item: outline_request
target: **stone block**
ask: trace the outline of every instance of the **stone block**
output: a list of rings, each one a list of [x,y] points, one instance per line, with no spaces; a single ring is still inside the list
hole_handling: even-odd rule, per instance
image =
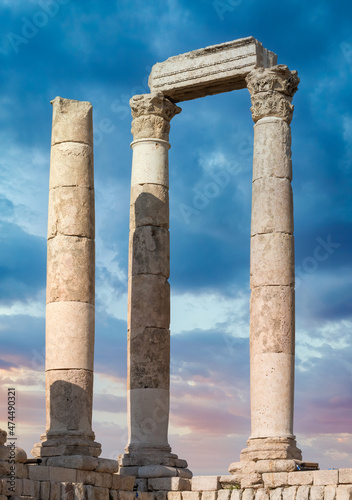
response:
[[[95,472],[95,484],[97,487],[110,488],[112,487],[112,474],[99,472]]]
[[[192,491],[216,491],[220,489],[220,476],[194,476],[192,479]]]
[[[263,484],[262,475],[254,472],[252,473],[246,474],[242,477],[241,484],[241,488],[249,488],[247,489],[261,487]]]
[[[130,225],[130,228],[133,229],[137,227],[146,226],[162,227],[168,229],[169,225],[169,199],[168,188],[164,186],[156,184],[143,184],[141,185],[136,185],[131,187]]]
[[[217,491],[203,491],[201,494],[201,500],[216,500],[217,498]]]
[[[229,489],[222,489],[218,491],[218,500],[230,500],[231,492],[231,490]]]
[[[22,495],[23,487],[23,479],[17,479],[13,481],[3,480],[2,485],[2,493],[6,496],[13,496],[17,495],[18,496]]]
[[[85,492],[87,500],[95,500],[95,495],[94,490],[95,490],[94,486],[90,485],[86,485],[85,488]]]
[[[337,485],[338,483],[338,475],[339,471],[337,470],[318,470],[313,472],[313,484],[317,486],[322,485],[327,485],[332,484]]]
[[[22,495],[27,496],[35,496],[35,490],[34,481],[29,479],[23,479],[22,482]]]
[[[305,486],[299,486],[297,490],[296,499],[297,500],[309,500],[310,486],[309,486],[303,485]]]
[[[8,447],[0,444],[0,461],[6,461],[8,460],[10,455],[10,451]]]
[[[49,467],[49,475],[50,481],[57,482],[68,482],[72,483],[76,482],[77,472],[75,469],[71,469],[60,467]]]
[[[292,417],[289,404],[282,404],[283,401],[287,402],[291,402],[293,398],[294,360],[294,356],[289,354],[281,353],[260,353],[251,355],[251,396],[252,418],[252,428],[256,430],[259,435],[287,435],[290,431],[292,424]],[[258,458],[263,459],[275,459],[280,458],[280,453],[284,459],[293,458],[289,443],[281,443],[273,439],[271,448],[256,451],[254,448],[257,444],[253,443],[252,455],[257,454]],[[268,398],[270,398],[270,411],[264,410],[268,408]],[[298,451],[294,448],[293,452]]]
[[[135,483],[134,490],[136,490],[138,492],[143,492],[148,491],[148,479],[146,478],[136,478]]]
[[[68,301],[86,302],[94,305],[95,250],[94,240],[72,236],[64,236],[60,235],[47,241],[47,247],[48,252],[47,263],[47,302]]]
[[[252,194],[252,206],[251,229],[251,235],[281,232],[282,233],[293,234],[293,203],[292,190],[290,180],[286,178],[267,177],[263,177],[253,181]]]
[[[282,496],[283,500],[295,500],[296,498],[297,488],[298,490],[297,486],[290,486],[292,487],[284,488],[283,487],[283,492]]]
[[[296,462],[293,460],[258,460],[256,464],[256,472],[261,473],[279,473],[288,472],[296,470]]]
[[[83,237],[95,239],[95,222],[94,199],[94,190],[84,187],[71,186],[69,187],[58,187],[49,191],[48,233],[47,234],[49,239],[59,235]]]
[[[73,493],[74,491],[74,500],[86,500],[86,495],[85,486],[82,484],[74,484]]]
[[[134,487],[135,481],[135,477],[133,476],[123,476],[119,474],[113,474],[112,477],[112,488],[114,489],[128,491],[132,491]]]
[[[144,389],[132,389],[127,391],[128,405],[131,409],[129,426],[130,424],[131,434],[134,438],[134,442],[140,444],[144,449],[149,446],[165,448],[169,447],[167,439],[169,406],[169,390],[158,388],[146,388]],[[177,475],[176,469],[171,467],[151,465],[139,467],[135,475],[141,477],[168,477]],[[134,475],[134,472],[129,473]]]
[[[29,466],[27,464],[21,463],[16,463],[16,478],[24,479],[28,479],[28,470]]]
[[[295,309],[294,300],[294,289],[289,286],[261,286],[253,289],[251,293],[250,302],[251,331],[250,340],[250,347],[252,355],[265,352],[294,354],[294,325],[295,327],[294,314]],[[296,470],[296,466],[294,460],[280,460],[276,461],[258,461],[255,468],[259,472],[288,472]]]
[[[5,430],[1,429],[0,430],[0,446],[2,446],[6,443],[7,439],[7,432]]]
[[[98,462],[96,467],[94,468],[98,472],[114,473],[118,472],[119,466],[117,460],[106,459],[102,458],[98,458],[97,461]]]
[[[283,120],[276,118],[267,118],[260,121],[254,125],[254,140],[253,163],[253,182],[260,178],[276,177],[277,178],[286,178],[291,181],[292,177],[291,142],[291,134],[290,125]]]
[[[49,420],[52,428],[62,430],[63,435],[67,430],[74,431],[87,432],[87,445],[91,434],[91,415],[92,401],[93,375],[93,371],[79,369],[75,370],[70,370],[51,370],[46,372],[46,394],[49,395],[52,404],[51,413],[47,415],[47,423]],[[72,476],[66,476],[70,469],[58,467],[50,467],[50,475],[50,479],[60,481],[60,479],[52,479],[51,474],[60,474],[54,469],[65,470],[64,481],[66,477],[74,477]],[[66,449],[69,449],[70,443],[69,439],[65,445]],[[79,452],[76,445],[71,445]],[[66,482],[75,482],[75,479]],[[48,406],[46,411],[49,412]]]
[[[150,478],[159,478],[176,476],[177,473],[175,468],[165,466],[157,465],[147,465],[145,466],[141,466],[139,469],[139,474],[138,472],[139,477]]]
[[[109,490],[108,488],[100,487],[94,487],[94,500],[109,500]]]
[[[74,500],[74,484],[69,482],[61,482],[61,500]]]
[[[323,500],[324,498],[324,486],[311,486],[310,493],[310,500]]]
[[[53,106],[52,137],[52,145],[64,142],[75,142],[87,144],[93,147],[92,106],[90,102],[73,100],[57,97],[51,102]]]
[[[294,286],[294,241],[292,235],[280,233],[271,233],[269,234],[258,234],[251,237],[250,264],[250,285],[252,289],[258,286],[271,286],[275,285],[280,286]]]
[[[94,189],[93,148],[86,144],[71,142],[57,144],[51,147],[50,167],[50,177],[49,186],[50,190],[59,187],[67,187],[78,186],[76,187]]]
[[[253,69],[257,67],[269,67],[276,64],[277,57],[274,53],[267,50],[253,37],[248,37],[233,41],[207,47],[172,57],[163,62],[154,65],[149,78],[149,86],[152,91],[160,91],[174,102],[188,100],[246,87],[245,77]]]
[[[113,490],[110,490],[109,495],[109,500],[118,500],[118,492]]]
[[[140,492],[142,493],[138,493],[138,499],[143,500],[154,500],[154,493],[150,492]]]
[[[119,468],[119,473],[122,476],[134,476],[134,477],[138,476],[139,467],[137,466],[124,466]]]
[[[230,500],[242,500],[242,490],[240,489],[235,489],[231,491]]]
[[[252,488],[245,488],[242,494],[242,500],[254,500],[255,496],[255,490]],[[232,500],[232,498],[230,499]]]
[[[324,500],[335,500],[336,496],[336,488],[338,488],[334,485],[326,485],[324,489]]]
[[[159,478],[153,478],[148,480],[148,489],[152,491],[162,490],[173,491],[191,491],[191,482],[186,479],[178,477],[161,477]]]
[[[162,227],[152,226],[141,226],[130,232],[129,251],[130,260],[129,267],[132,276],[142,274],[157,274],[168,278],[170,273],[170,255],[169,230]]]
[[[201,496],[201,493],[198,491],[183,491],[182,494],[182,500],[200,500]]]
[[[153,184],[162,185],[168,188],[169,184],[168,151],[170,147],[168,140],[169,123],[160,117],[151,114],[147,116],[141,116],[133,120],[132,125],[132,133],[134,137],[134,141],[132,144],[133,152],[132,165],[131,186],[146,184]],[[153,134],[152,138],[145,137],[151,133]],[[140,96],[134,96],[134,99]]]
[[[232,475],[228,475],[220,476],[220,484],[222,488],[226,489],[230,488],[231,489],[235,487],[240,485],[242,477],[242,474],[230,474]]]
[[[346,484],[352,484],[352,468],[343,468],[339,469],[339,483]]]
[[[352,498],[352,489],[351,485],[339,485],[336,490],[336,500],[351,500]]]
[[[61,483],[59,482],[51,482],[50,485],[50,500],[60,500],[61,492],[60,494],[61,487]]]
[[[156,328],[145,328],[142,334],[132,336],[132,332],[128,332],[130,354],[129,363],[130,367],[128,385],[131,389],[156,388],[169,389],[170,369],[170,333],[168,329]]]
[[[135,500],[136,498],[136,493],[132,491],[119,491],[118,494],[118,500]]]
[[[41,481],[40,484],[40,500],[50,500],[50,481]]]
[[[154,493],[153,491],[154,500],[168,500],[168,492],[166,491],[155,491]]]
[[[186,479],[192,479],[193,475],[193,473],[187,468],[178,468],[176,469],[177,473],[177,476]]]
[[[313,483],[313,475],[312,471],[297,471],[295,472],[290,472],[288,475],[288,484],[291,485],[312,485]]]
[[[275,488],[285,486],[289,485],[288,484],[288,474],[285,472],[280,472],[278,473],[264,473],[262,476],[263,481],[266,488]]]
[[[143,327],[162,328],[168,329],[170,322],[170,287],[166,278],[159,275],[137,275],[129,278],[128,322],[128,329]]]
[[[255,500],[269,500],[269,494],[268,490],[263,488],[260,488],[256,490],[255,496]]]
[[[10,471],[11,471],[10,467],[10,463],[7,461],[1,461],[0,464],[0,477],[4,477],[10,475]]]
[[[91,304],[82,302],[64,301],[48,303],[46,309],[46,357],[45,361],[47,370],[66,369],[83,369],[93,371],[94,324],[95,312],[95,307]],[[97,465],[97,459],[94,457],[75,458],[66,456],[68,457],[53,457],[49,459],[48,465],[65,461],[72,464],[76,460],[78,466],[62,465],[65,467],[70,467],[85,470],[93,470]],[[92,463],[88,464],[90,458]],[[83,459],[85,462],[83,466]]]
[[[167,500],[182,500],[181,493],[182,492],[170,491],[167,495]]]
[[[176,458],[174,463],[175,467],[182,469],[184,469],[188,467],[188,464],[186,460],[182,459]]]
[[[283,488],[275,488],[270,490],[270,500],[282,500],[282,498]]]
[[[77,483],[82,483],[86,485],[95,485],[96,476],[95,471],[87,471],[77,470]]]
[[[50,467],[59,467],[77,469],[87,471],[91,471],[95,469],[98,463],[98,459],[95,457],[79,455],[68,455],[66,456],[56,457],[52,457],[47,460],[47,465]]]

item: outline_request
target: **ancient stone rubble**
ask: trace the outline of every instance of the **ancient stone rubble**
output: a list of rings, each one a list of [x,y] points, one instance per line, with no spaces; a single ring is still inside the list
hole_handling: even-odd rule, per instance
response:
[[[296,72],[277,64],[277,57],[251,36],[173,57],[153,67],[149,78],[150,94],[133,96],[130,102],[132,113],[133,155],[131,185],[128,297],[128,441],[124,452],[114,460],[100,458],[101,447],[95,440],[92,424],[94,341],[95,239],[92,104],[57,97],[53,102],[48,234],[46,335],[46,430],[31,452],[37,460],[28,461],[26,453],[6,440],[6,432],[0,430],[0,499],[77,500],[219,500],[352,500],[352,469],[320,471],[317,464],[305,464],[293,433],[295,328],[294,260],[291,143],[292,98],[300,83]],[[246,87],[250,93],[254,126],[253,177],[250,270],[250,358],[251,434],[238,460],[229,465],[230,476],[193,476],[185,461],[175,454],[168,443],[170,359],[169,214],[168,160],[170,121],[182,110],[174,103]]]

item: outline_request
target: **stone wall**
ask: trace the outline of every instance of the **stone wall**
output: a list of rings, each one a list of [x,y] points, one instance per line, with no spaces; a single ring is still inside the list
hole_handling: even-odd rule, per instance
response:
[[[352,469],[304,471],[273,473],[264,473],[259,478],[249,474],[241,479],[232,476],[196,476],[192,479],[172,477],[136,479],[131,476],[121,476],[115,473],[112,474],[56,467],[27,465],[27,477],[15,480],[15,491],[9,491],[9,479],[0,479],[0,500],[34,499],[39,500],[175,500],[352,500]]]

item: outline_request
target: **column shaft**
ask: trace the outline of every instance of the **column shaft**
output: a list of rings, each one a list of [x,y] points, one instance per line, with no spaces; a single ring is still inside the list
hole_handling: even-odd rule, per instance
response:
[[[173,116],[182,110],[160,94],[155,94],[135,96],[130,101],[133,116],[132,129],[134,140],[131,145],[133,150],[131,190],[128,300],[128,441],[125,454],[119,457],[119,463],[126,473],[132,473],[138,476],[141,471],[140,467],[152,465],[158,467],[158,475],[170,475],[170,466],[186,468],[188,463],[172,454],[168,441],[170,363],[170,289],[168,281],[169,275],[169,218],[168,177],[169,123]]]
[[[46,412],[47,430],[33,450],[33,455],[45,457],[63,455],[88,455],[99,456],[101,449],[99,444],[94,442],[94,434],[92,429],[93,367],[94,355],[95,243],[93,149],[92,108],[91,103],[56,98],[53,103],[53,120],[50,177],[47,258],[46,354]]]
[[[297,448],[293,431],[295,330],[294,317],[294,257],[291,149],[290,123],[293,109],[291,101],[299,81],[296,72],[291,72],[283,65],[272,68],[253,70],[246,79],[251,94],[254,125],[254,141],[250,277],[251,294],[250,309],[250,376],[251,398],[251,436],[248,442],[248,448],[242,451],[241,460],[282,459],[301,459],[301,451]]]

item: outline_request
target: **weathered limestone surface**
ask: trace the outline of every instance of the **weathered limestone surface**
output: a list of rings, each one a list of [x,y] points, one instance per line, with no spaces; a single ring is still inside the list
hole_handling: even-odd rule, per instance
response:
[[[46,343],[46,410],[47,430],[32,452],[35,456],[48,457],[62,455],[86,455],[95,457],[100,454],[100,445],[94,442],[94,434],[91,427],[92,413],[94,346],[95,244],[93,149],[92,108],[90,103],[70,100],[57,97],[53,102],[53,117],[50,182],[48,229]]]
[[[292,177],[290,122],[292,118],[293,107],[291,102],[299,82],[296,72],[290,72],[286,66],[280,65],[265,69],[259,67],[250,72],[246,79],[252,102],[251,108],[255,131],[253,161],[253,175],[250,280],[251,290],[250,323],[251,433],[247,448],[241,452],[241,462],[254,463],[256,472],[264,472],[268,461],[275,461],[275,470],[283,474],[293,469],[287,469],[285,463],[292,459],[301,459],[301,452],[296,446],[293,429],[294,349],[295,341],[294,308],[294,259],[292,191],[290,184]],[[230,470],[236,473],[238,469],[232,465]],[[283,475],[279,480],[281,486]]]
[[[131,187],[128,299],[128,415],[129,441],[125,449],[126,453],[119,457],[120,474],[134,474],[141,478],[152,477],[187,476],[187,462],[177,464],[178,457],[172,453],[168,441],[170,363],[170,287],[168,282],[169,274],[169,236],[168,159],[170,119],[182,110],[158,92],[148,95],[134,96],[130,102],[133,116],[132,131],[134,138],[132,145],[133,153]]]
[[[260,67],[266,68],[276,64],[277,57],[274,53],[264,49],[260,42],[252,37],[248,37],[233,41],[211,46],[169,58],[165,62],[154,64],[149,79],[149,86],[152,91],[160,91],[168,98],[175,102],[183,101],[246,87],[245,79],[249,72],[255,68]]]

